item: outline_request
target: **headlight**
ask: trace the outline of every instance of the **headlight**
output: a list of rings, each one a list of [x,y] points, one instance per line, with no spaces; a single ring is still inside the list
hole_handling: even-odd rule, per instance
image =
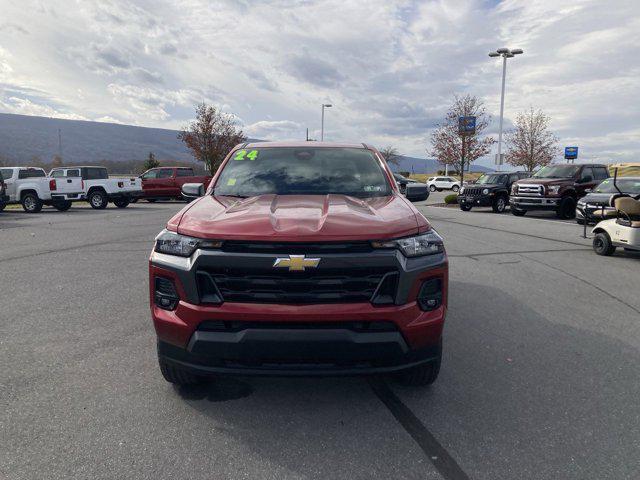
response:
[[[154,251],[161,253],[185,257],[189,257],[197,248],[219,248],[223,242],[207,240],[181,235],[164,229],[156,238]]]
[[[560,187],[559,185],[555,185],[553,186],[549,186],[548,189],[549,193],[552,194],[558,194]]]
[[[485,195],[489,194],[489,189],[486,188],[482,190],[482,194]]]
[[[465,187],[461,187],[459,191],[460,194],[464,193],[465,189]]]
[[[389,241],[375,241],[371,243],[374,248],[392,248],[399,249],[407,257],[413,257],[431,255],[444,252],[443,238],[433,229],[427,232],[427,233],[411,237],[396,239]]]
[[[511,191],[511,195],[515,195],[517,192],[517,185],[513,184],[515,185],[512,185]]]

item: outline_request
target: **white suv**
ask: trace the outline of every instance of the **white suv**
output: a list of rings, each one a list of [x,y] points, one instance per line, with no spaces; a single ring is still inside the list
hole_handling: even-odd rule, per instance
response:
[[[461,185],[459,181],[452,177],[444,176],[438,176],[436,177],[431,177],[427,180],[427,184],[431,192],[445,190],[451,190],[455,192],[459,191]]]

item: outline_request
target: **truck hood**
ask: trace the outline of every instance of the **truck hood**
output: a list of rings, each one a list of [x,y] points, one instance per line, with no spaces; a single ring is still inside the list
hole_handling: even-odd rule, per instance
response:
[[[569,178],[528,178],[526,179],[522,179],[517,182],[518,185],[526,184],[537,185],[546,185],[544,186],[557,185],[571,183],[573,183],[573,179]]]
[[[429,224],[404,197],[396,195],[363,199],[342,195],[276,195],[270,194],[241,199],[225,196],[205,196],[197,200],[169,221],[168,228],[182,234],[202,238],[236,240],[273,241],[293,241],[306,242],[383,239],[412,235],[429,228]]]

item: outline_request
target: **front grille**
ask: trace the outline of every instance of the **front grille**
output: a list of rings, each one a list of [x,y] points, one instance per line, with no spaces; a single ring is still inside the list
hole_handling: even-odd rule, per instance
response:
[[[542,196],[544,192],[544,187],[541,185],[528,185],[524,184],[517,186],[517,194],[520,195],[538,196]]]
[[[231,241],[225,241],[222,247],[222,251],[230,253],[257,253],[280,254],[303,254],[307,255],[314,254],[357,253],[367,253],[373,250],[369,242],[323,243],[296,243],[292,242],[284,243],[253,242]]]
[[[214,268],[202,269],[197,272],[198,285],[201,302],[206,303],[206,298],[213,293],[209,291],[215,284],[223,302],[301,304],[369,302],[386,274],[394,272],[393,268],[349,267],[341,269],[318,269],[296,272],[243,268]],[[390,296],[385,291],[385,297],[389,296],[393,300],[394,295]],[[376,303],[389,303],[386,297],[385,301]]]
[[[465,187],[464,191],[464,195],[473,196],[481,195],[483,189],[481,188],[475,188]]]

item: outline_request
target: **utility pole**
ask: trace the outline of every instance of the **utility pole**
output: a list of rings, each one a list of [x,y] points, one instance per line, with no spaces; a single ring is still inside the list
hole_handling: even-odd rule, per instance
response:
[[[523,49],[515,49],[511,50],[507,48],[500,48],[495,51],[489,53],[489,57],[497,57],[502,56],[503,62],[501,92],[500,114],[499,127],[498,150],[496,159],[497,171],[499,171],[502,164],[502,148],[503,126],[504,101],[505,95],[506,71],[507,59],[523,53]]]

